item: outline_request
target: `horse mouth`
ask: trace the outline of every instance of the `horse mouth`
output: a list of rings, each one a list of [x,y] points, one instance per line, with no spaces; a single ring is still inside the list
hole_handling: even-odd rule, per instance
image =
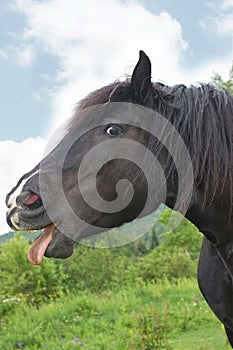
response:
[[[49,225],[45,227],[42,231],[42,232],[30,248],[28,254],[28,258],[29,262],[35,265],[41,265],[42,261],[46,251],[47,250],[49,245],[52,241],[58,231],[57,226],[53,224],[49,224]]]
[[[59,226],[60,222],[56,223],[51,223],[43,228],[42,232],[39,236],[31,246],[28,253],[28,258],[29,262],[35,265],[41,265],[43,260],[44,256],[48,258],[62,258],[62,259],[70,257],[73,253],[75,242],[72,240],[59,230]]]
[[[66,258],[73,254],[74,242],[63,233],[60,227],[62,221],[57,219],[52,222],[48,216],[41,199],[39,195],[31,192],[25,191],[16,198],[16,202],[17,206],[13,207],[9,204],[9,210],[7,214],[7,220],[10,227],[15,230],[24,230],[30,232],[37,230],[42,229],[42,232],[29,249],[28,256],[29,262],[35,265],[39,265],[42,264],[43,257]]]

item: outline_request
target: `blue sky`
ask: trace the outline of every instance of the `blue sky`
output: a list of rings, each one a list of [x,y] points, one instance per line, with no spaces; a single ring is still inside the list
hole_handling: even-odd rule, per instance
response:
[[[1,103],[0,158],[0,192],[5,195],[21,173],[27,171],[42,155],[46,139],[51,131],[70,116],[76,103],[89,92],[118,78],[123,79],[126,74],[130,74],[138,58],[138,51],[143,48],[151,58],[153,79],[162,81],[168,84],[206,82],[210,81],[214,70],[226,77],[233,61],[233,0],[198,0],[194,1],[180,0],[101,0],[68,0],[0,0],[0,93]],[[5,226],[4,204],[1,196],[0,211],[0,228]]]
[[[189,68],[193,66],[198,66],[213,56],[220,57],[230,53],[232,49],[231,39],[230,40],[231,35],[219,36],[211,30],[211,26],[206,27],[202,24],[210,22],[210,18],[216,17],[217,18],[220,14],[224,16],[229,9],[230,8],[222,8],[223,1],[219,0],[212,1],[199,0],[193,1],[175,0],[177,1],[167,0],[155,0],[157,1],[149,0],[142,0],[141,3],[153,13],[158,13],[164,11],[170,13],[172,17],[178,20],[182,27],[183,35],[184,39],[189,43],[189,49],[185,52],[184,63],[185,67]]]
[[[0,91],[3,120],[3,126],[0,133],[0,139],[13,139],[17,141],[21,141],[30,136],[34,136],[43,135],[46,123],[50,115],[50,97],[49,90],[54,87],[55,81],[55,73],[59,66],[59,61],[55,56],[45,52],[41,52],[39,47],[35,47],[33,54],[28,51],[28,57],[22,36],[28,19],[18,11],[11,9],[11,0],[0,7],[0,29],[1,33],[0,40],[0,49],[2,53],[2,59],[0,53],[0,74],[1,78],[0,85]],[[37,95],[38,91],[45,93],[41,98]],[[43,74],[49,76],[49,81],[43,78]],[[17,48],[21,51],[22,55],[20,59],[20,51],[17,52]]]
[[[45,136],[48,123],[52,117],[52,94],[66,83],[66,79],[58,81],[57,76],[64,68],[58,53],[45,42],[42,34],[25,38],[25,33],[31,27],[36,26],[35,21],[30,24],[30,17],[34,11],[29,12],[26,7],[33,3],[53,3],[55,8],[61,1],[6,1],[2,0],[0,10],[0,28],[1,32],[0,41],[0,89],[2,116],[2,124],[0,135],[1,140],[10,139],[21,141],[28,137]],[[223,6],[224,1],[204,1],[198,0],[190,2],[183,0],[140,0],[131,3],[139,4],[152,14],[158,15],[162,12],[166,12],[181,25],[182,37],[189,45],[182,53],[179,64],[182,69],[187,71],[204,64],[209,61],[225,59],[229,57],[228,67],[225,67],[221,70],[230,69],[232,49],[232,29],[221,34],[217,28],[220,21],[226,20],[233,8],[229,6]],[[106,82],[111,80],[123,73],[125,68],[129,63],[130,58],[121,64],[122,71],[113,71],[111,76]],[[143,18],[139,18],[138,25],[143,33]],[[156,33],[150,33],[151,39],[151,45],[153,48],[153,38],[160,34]],[[109,28],[114,33],[121,30],[119,25],[116,29]],[[78,9],[80,1],[71,1]],[[160,49],[158,45],[152,49],[159,54]],[[107,51],[108,49],[103,38],[103,49]],[[101,22],[101,7],[97,16]],[[132,50],[132,60],[138,52]],[[64,7],[64,16],[69,16]],[[97,62],[102,70],[101,62]],[[216,63],[216,71],[220,65]],[[83,40],[87,40],[84,33]],[[96,82],[96,75],[92,78]],[[132,41],[138,40],[135,36]],[[145,36],[149,34],[145,31]],[[95,24],[92,29],[95,30]],[[101,38],[99,40],[101,46]]]

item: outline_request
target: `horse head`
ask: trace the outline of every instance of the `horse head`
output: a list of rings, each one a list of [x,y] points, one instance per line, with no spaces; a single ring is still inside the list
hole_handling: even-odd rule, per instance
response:
[[[8,207],[7,220],[11,228],[15,230],[43,230],[41,235],[32,247],[29,253],[29,258],[32,263],[40,264],[43,256],[66,258],[72,254],[75,242],[113,227],[117,227],[138,217],[147,215],[158,207],[160,203],[167,201],[162,187],[169,187],[170,201],[174,186],[168,186],[163,175],[162,163],[168,163],[167,150],[161,146],[158,156],[160,160],[160,166],[154,160],[153,147],[149,150],[149,145],[152,141],[150,133],[154,120],[149,116],[143,126],[141,119],[146,110],[149,115],[154,105],[153,87],[151,81],[151,63],[145,53],[141,50],[139,60],[134,69],[131,80],[111,84],[92,93],[78,105],[74,116],[66,128],[63,137],[43,159],[35,169],[22,177],[16,187],[8,194],[6,202]],[[22,186],[20,193],[16,194],[16,188]],[[153,186],[147,182],[149,178],[153,179]],[[154,135],[154,143],[159,142]]]

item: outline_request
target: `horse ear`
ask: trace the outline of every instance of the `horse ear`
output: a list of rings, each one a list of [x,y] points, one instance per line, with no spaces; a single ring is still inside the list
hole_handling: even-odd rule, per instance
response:
[[[152,87],[151,78],[151,63],[149,58],[145,53],[144,51],[140,50],[139,55],[139,60],[136,65],[133,72],[131,81],[133,89],[133,96],[136,101],[143,104],[144,105],[148,105],[148,99],[151,95],[151,85]]]

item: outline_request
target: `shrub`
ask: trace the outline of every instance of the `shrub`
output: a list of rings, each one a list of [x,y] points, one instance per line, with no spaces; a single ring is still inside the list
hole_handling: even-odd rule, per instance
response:
[[[141,314],[133,312],[131,316],[132,328],[130,332],[130,336],[127,342],[130,349],[135,350],[171,350],[172,348],[170,343],[167,339],[167,335],[171,332],[173,328],[172,321],[169,314],[169,309],[165,308],[164,310],[159,312],[155,311],[151,306],[146,310],[142,310]]]
[[[34,266],[29,263],[27,259],[27,254],[29,247],[29,243],[19,232],[14,238],[4,243],[0,247],[0,293],[1,301],[5,299],[17,298],[22,299],[31,304],[39,304],[49,299],[57,297],[64,289],[65,274],[64,274],[62,265],[58,265],[52,260],[44,259],[42,266]]]
[[[183,218],[178,226],[174,230],[170,232],[166,232],[162,234],[162,245],[164,251],[172,253],[176,249],[178,249],[191,257],[192,259],[197,260],[201,249],[201,245],[203,236],[199,231],[190,221],[185,218]],[[159,222],[164,225],[165,229],[171,214],[171,209],[166,208],[163,212],[159,219]],[[177,213],[178,217],[181,214]]]
[[[175,249],[172,253],[163,249],[162,245],[155,250],[139,261],[135,267],[135,276],[140,277],[145,281],[158,280],[167,279],[171,281],[176,279],[192,277],[196,277],[196,262],[191,259],[189,255],[185,254],[183,250],[179,249]]]
[[[95,248],[91,248],[83,246],[78,246],[75,250],[73,256],[70,258],[61,262],[56,260],[58,264],[62,263],[65,272],[67,277],[66,280],[66,287],[70,290],[85,290],[87,289],[94,292],[116,288],[120,285],[128,283],[131,279],[130,268],[132,264],[132,259],[118,254],[112,249]]]

